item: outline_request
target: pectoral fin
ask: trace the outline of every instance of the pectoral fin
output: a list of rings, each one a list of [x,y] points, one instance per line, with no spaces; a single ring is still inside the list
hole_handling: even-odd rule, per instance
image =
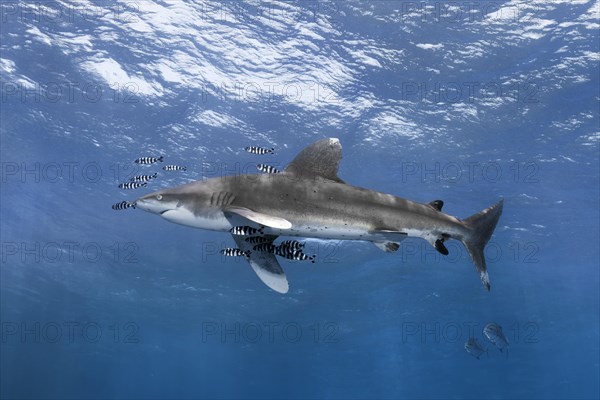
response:
[[[278,229],[290,229],[292,226],[291,222],[283,218],[278,217],[256,212],[247,208],[241,207],[232,206],[228,206],[222,210],[229,213],[236,214],[256,223],[262,225]]]
[[[245,240],[243,236],[233,235],[232,236],[238,246],[241,250],[249,252],[249,256],[248,261],[260,280],[270,288],[279,293],[287,293],[289,289],[288,281],[284,272],[277,260],[274,254],[266,252],[260,252],[252,250],[253,245]],[[272,241],[276,239],[276,236],[270,235],[266,237]]]

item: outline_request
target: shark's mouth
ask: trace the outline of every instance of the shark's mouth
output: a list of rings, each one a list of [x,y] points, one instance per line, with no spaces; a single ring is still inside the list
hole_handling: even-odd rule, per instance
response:
[[[162,211],[161,210],[160,215],[162,215],[169,211],[173,211],[168,209],[166,210]]]

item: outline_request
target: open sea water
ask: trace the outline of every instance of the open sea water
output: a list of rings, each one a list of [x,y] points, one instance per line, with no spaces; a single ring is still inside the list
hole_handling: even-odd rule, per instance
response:
[[[48,398],[485,398],[595,399],[599,398],[599,75],[599,1],[406,2],[402,1],[59,1],[1,1],[0,6],[1,145],[0,396],[7,399]],[[463,246],[457,241],[447,243],[450,254],[443,257],[422,239],[408,238],[396,253],[388,254],[365,242],[307,240],[307,247],[318,256],[316,264],[281,260],[291,291],[281,295],[263,286],[243,259],[222,257],[217,251],[234,245],[231,235],[179,226],[138,210],[111,210],[112,204],[194,180],[256,171],[257,162],[283,169],[306,145],[326,137],[338,137],[344,149],[339,174],[347,183],[425,203],[442,198],[445,212],[463,219],[504,198],[504,212],[486,251],[492,290],[485,291]],[[501,353],[481,332],[489,321],[501,325],[510,347]],[[145,188],[122,190],[116,186],[135,174],[159,173]],[[488,351],[477,359],[465,351],[464,343],[472,336]],[[166,162],[144,167],[132,163],[137,157],[163,155]],[[275,147],[275,154],[259,156],[243,151],[248,146]],[[159,168],[168,163],[187,166],[187,171],[166,172]]]

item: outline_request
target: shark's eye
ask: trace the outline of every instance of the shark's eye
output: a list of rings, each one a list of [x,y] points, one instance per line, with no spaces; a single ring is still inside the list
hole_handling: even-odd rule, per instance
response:
[[[162,195],[158,194],[157,196],[156,194],[156,199],[160,201],[161,199],[162,201]]]

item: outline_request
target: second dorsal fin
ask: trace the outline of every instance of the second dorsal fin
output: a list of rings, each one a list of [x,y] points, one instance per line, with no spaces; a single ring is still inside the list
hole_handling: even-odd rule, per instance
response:
[[[432,207],[436,209],[436,210],[441,212],[444,204],[445,203],[441,200],[435,200],[429,203],[428,204]]]

